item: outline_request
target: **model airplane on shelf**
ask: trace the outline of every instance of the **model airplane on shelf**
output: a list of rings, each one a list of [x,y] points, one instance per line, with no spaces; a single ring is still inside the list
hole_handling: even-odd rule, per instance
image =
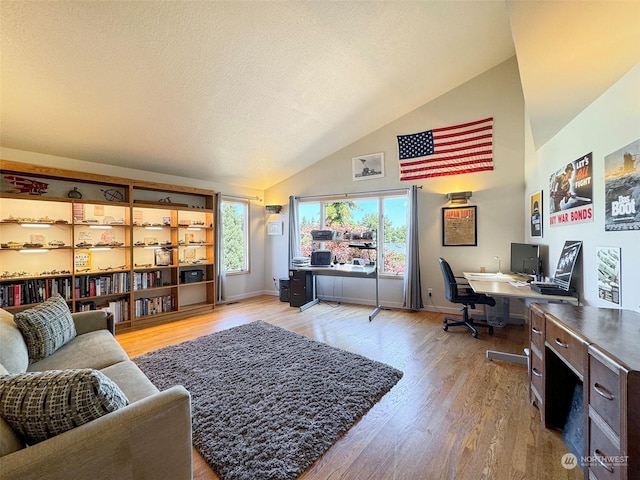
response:
[[[48,187],[48,183],[41,182],[23,177],[19,176],[11,175],[7,175],[3,178],[11,183],[14,187],[15,192],[9,192],[12,193],[27,193],[33,195],[41,195],[46,193]]]

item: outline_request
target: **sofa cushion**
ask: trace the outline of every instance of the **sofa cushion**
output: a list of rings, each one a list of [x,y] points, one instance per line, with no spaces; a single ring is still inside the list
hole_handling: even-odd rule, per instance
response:
[[[6,421],[0,416],[0,457],[21,449],[26,446],[24,443],[16,434]],[[5,375],[10,373],[0,363],[0,376]]]
[[[51,355],[29,366],[27,371],[37,371],[71,369],[91,368],[98,370],[122,361],[128,360],[128,356],[110,332],[106,330],[100,330],[79,335]]]
[[[0,414],[15,431],[30,444],[34,444],[101,417],[127,405],[128,399],[115,383],[99,371],[90,369],[58,370],[42,372],[0,376]]]
[[[55,294],[44,302],[35,307],[14,314],[14,321],[22,333],[28,348],[29,358],[29,363],[34,363],[50,355],[76,336],[76,329],[68,305],[61,295]]]
[[[105,368],[100,371],[115,382],[127,397],[130,403],[133,403],[152,395],[158,393],[158,389],[139,368],[132,360],[121,362]]]
[[[6,368],[9,373],[21,373],[26,371],[29,365],[28,350],[22,334],[15,323],[12,314],[5,310],[0,309],[0,363]]]

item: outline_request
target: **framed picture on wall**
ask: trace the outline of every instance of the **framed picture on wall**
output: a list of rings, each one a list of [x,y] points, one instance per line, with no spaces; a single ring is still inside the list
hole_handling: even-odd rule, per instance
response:
[[[355,157],[352,158],[352,163],[353,181],[365,180],[384,177],[384,153],[376,153]]]
[[[530,196],[530,233],[531,237],[543,237],[543,206],[542,195],[543,195],[542,190],[535,193]]]
[[[442,246],[477,246],[477,206],[467,206],[463,207],[442,207]]]

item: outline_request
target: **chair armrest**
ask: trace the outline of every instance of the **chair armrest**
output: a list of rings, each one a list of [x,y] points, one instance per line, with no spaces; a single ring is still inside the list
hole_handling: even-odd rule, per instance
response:
[[[174,387],[145,398],[100,418],[52,438],[0,458],[0,480],[18,479],[25,480],[83,480],[90,479],[113,480],[152,480],[165,479],[187,480],[192,478],[192,446],[190,394],[183,386]]]
[[[115,328],[113,315],[111,313],[101,310],[90,310],[92,311],[77,312],[72,314],[72,318],[74,322],[77,334],[80,335],[86,333],[103,329],[107,329],[113,334],[115,334]]]

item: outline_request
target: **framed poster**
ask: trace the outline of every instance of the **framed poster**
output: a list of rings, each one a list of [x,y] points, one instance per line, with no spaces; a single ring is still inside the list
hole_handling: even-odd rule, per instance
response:
[[[542,190],[535,193],[530,196],[530,233],[531,237],[543,237],[543,225],[542,221],[543,217],[543,213]]]
[[[593,195],[592,174],[593,156],[591,152],[567,164],[549,176],[549,227],[554,227],[594,221],[593,214]]]
[[[640,231],[640,191],[638,187],[640,179],[640,138],[605,157],[605,231]]]
[[[352,158],[352,165],[353,181],[365,180],[384,177],[384,153],[375,153]]]
[[[596,247],[597,259],[598,296],[602,300],[620,306],[621,302],[620,294],[621,290],[621,277],[620,273],[621,257],[621,248],[617,247]]]
[[[442,207],[442,246],[477,246],[477,206],[469,206],[465,207]]]

